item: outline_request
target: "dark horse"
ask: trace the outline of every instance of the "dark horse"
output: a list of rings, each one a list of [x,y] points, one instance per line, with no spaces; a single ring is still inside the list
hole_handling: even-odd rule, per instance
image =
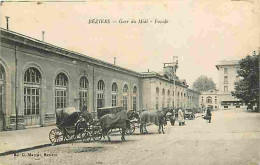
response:
[[[172,112],[172,110],[168,108],[165,108],[161,111],[143,111],[140,115],[140,123],[141,121],[140,129],[140,133],[148,133],[147,129],[146,128],[146,123],[153,123],[159,127],[158,131],[160,134],[162,129],[163,135],[165,133],[163,127],[166,123],[166,115],[168,112]]]
[[[109,132],[111,129],[115,129],[117,128],[121,129],[121,140],[124,141],[125,141],[125,135],[126,129],[130,129],[130,120],[137,118],[139,121],[139,117],[138,113],[137,113],[133,111],[128,111],[124,110],[114,114],[107,114],[101,117],[99,121],[102,128],[102,135],[105,140],[105,136],[109,137],[108,138],[108,141],[111,141],[109,136]]]

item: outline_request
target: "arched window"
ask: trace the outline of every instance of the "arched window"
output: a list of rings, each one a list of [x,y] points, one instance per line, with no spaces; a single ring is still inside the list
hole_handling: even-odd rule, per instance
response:
[[[162,89],[162,108],[164,108],[165,104],[165,89]]]
[[[212,103],[212,97],[208,96],[207,98],[206,96],[206,103]]]
[[[127,110],[128,106],[128,86],[125,84],[123,88],[123,109],[126,110]]]
[[[40,110],[40,93],[41,75],[37,68],[31,67],[27,69],[24,75],[24,118],[25,124],[26,126],[31,125],[39,125],[40,123],[40,116],[39,118]]]
[[[112,85],[112,106],[118,106],[118,87],[116,83],[114,82]]]
[[[89,84],[88,79],[84,76],[85,77],[81,77],[79,83],[79,109],[82,111],[86,111],[88,108],[88,94]]]
[[[133,110],[136,111],[137,109],[137,88],[138,87],[134,86],[133,91]]]
[[[4,69],[0,64],[0,131],[4,130],[4,128],[3,124],[4,124],[3,120],[2,115],[5,111],[4,110],[4,106],[5,92],[4,93],[5,89],[5,73]]]
[[[167,95],[168,95],[167,102],[167,106],[169,109],[171,100],[170,95],[170,90],[168,90]]]
[[[105,103],[105,95],[104,97],[105,93],[105,84],[103,80],[99,80],[97,86],[97,108],[101,108],[104,107]]]
[[[55,108],[57,109],[61,108],[65,108],[67,105],[68,88],[68,80],[67,76],[63,73],[59,73],[56,78],[55,81]]]
[[[156,107],[155,105],[157,111],[158,109],[159,111],[159,88],[157,86],[156,91]]]

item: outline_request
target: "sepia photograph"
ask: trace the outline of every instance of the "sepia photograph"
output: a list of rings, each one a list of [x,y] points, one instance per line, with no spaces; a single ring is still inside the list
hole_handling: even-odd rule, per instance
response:
[[[99,0],[0,0],[0,165],[148,165],[260,165],[260,110],[259,106],[260,11],[260,0]]]

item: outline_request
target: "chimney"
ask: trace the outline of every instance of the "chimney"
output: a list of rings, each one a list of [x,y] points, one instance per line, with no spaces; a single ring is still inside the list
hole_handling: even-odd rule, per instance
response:
[[[44,39],[45,31],[42,31],[42,40],[44,43]]]
[[[9,30],[9,24],[8,19],[11,17],[5,16],[6,18],[6,24],[7,28],[5,29]]]
[[[114,57],[114,65],[116,65],[116,57]]]

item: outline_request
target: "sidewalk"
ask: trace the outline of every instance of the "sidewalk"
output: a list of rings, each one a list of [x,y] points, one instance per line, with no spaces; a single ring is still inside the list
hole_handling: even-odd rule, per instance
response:
[[[0,132],[0,156],[4,155],[8,153],[11,153],[15,151],[20,150],[37,147],[38,146],[50,145],[51,143],[49,139],[49,132],[56,126],[49,126],[47,127],[42,127],[25,129],[21,130],[9,131]]]

